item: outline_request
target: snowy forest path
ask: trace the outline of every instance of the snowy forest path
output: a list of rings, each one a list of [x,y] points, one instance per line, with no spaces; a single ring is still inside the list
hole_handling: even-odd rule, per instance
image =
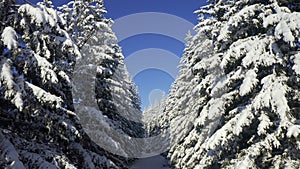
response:
[[[130,168],[131,169],[169,169],[170,167],[169,168],[168,160],[164,157],[160,155],[159,155],[151,157],[145,158],[144,158],[136,160]]]

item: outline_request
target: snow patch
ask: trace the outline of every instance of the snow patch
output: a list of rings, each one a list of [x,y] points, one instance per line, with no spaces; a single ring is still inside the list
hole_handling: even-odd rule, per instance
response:
[[[296,138],[300,135],[300,125],[293,125],[288,128],[287,137],[291,138],[292,136]]]
[[[10,50],[15,49],[18,47],[18,41],[17,36],[18,38],[17,34],[13,28],[9,26],[10,27],[6,27],[3,31],[1,37],[3,39],[1,39],[6,47]]]

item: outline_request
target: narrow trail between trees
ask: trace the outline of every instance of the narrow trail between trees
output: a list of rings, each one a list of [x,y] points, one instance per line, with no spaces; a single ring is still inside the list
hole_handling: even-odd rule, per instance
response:
[[[139,159],[133,163],[133,165],[129,168],[132,169],[170,169],[170,168],[168,164],[168,160],[163,157],[164,156],[158,155],[156,156],[145,158]]]

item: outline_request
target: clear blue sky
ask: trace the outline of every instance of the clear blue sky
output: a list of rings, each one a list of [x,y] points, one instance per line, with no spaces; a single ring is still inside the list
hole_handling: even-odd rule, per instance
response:
[[[181,18],[194,25],[197,24],[197,15],[192,13],[207,2],[204,0],[105,0],[104,3],[108,12],[105,17],[116,20],[128,15],[140,13],[151,12],[167,13]],[[159,49],[166,50],[161,54],[168,54],[169,51],[170,59],[172,54],[178,58],[182,56],[184,48],[184,43],[173,37],[168,35],[152,33],[145,33],[143,34],[139,34],[122,39],[119,44],[122,48],[126,64],[126,58],[134,54],[139,55],[139,52],[146,49]],[[167,94],[174,79],[169,73],[157,68],[151,68],[138,72],[133,78],[134,81],[138,88],[142,103],[142,109],[149,106],[149,95],[152,100],[159,99],[159,91],[164,92]],[[130,27],[132,23],[128,22],[128,25],[124,29],[116,28],[115,30],[117,37],[125,29],[130,30],[135,27]],[[170,18],[170,20],[164,19],[164,20],[159,17],[158,20],[161,19],[161,28],[165,27],[175,18]],[[161,60],[156,58],[154,61],[149,61],[156,63],[165,62],[166,65],[176,68],[176,65],[172,64],[168,65],[169,61],[166,59]],[[53,2],[55,6],[60,6],[70,1],[68,0],[54,0]],[[131,70],[131,67],[140,64],[144,64],[138,62],[129,64],[127,69]],[[177,27],[178,26],[167,28],[175,32],[181,26]],[[42,0],[29,0],[30,2],[35,3]],[[125,20],[121,28],[125,27],[124,23],[127,24]],[[156,52],[148,51],[149,55]],[[152,56],[148,56],[149,58],[154,57]],[[143,54],[146,55],[147,51]]]
[[[207,2],[204,0],[105,0],[105,6],[108,12],[106,16],[115,20],[121,17],[126,16],[132,14],[144,12],[160,12],[175,15],[188,21],[195,25],[197,22],[197,15],[192,13]],[[123,40],[119,43],[123,50],[123,53],[126,58],[135,52],[145,49],[152,48],[157,48],[166,50],[171,52],[180,57],[182,56],[185,45],[181,42],[171,37],[155,34],[141,34]],[[142,101],[142,108],[149,106],[149,96],[154,89],[159,89],[168,93],[171,85],[174,80],[169,74],[163,71],[155,69],[149,69],[143,71],[136,75],[133,79],[135,83],[138,87],[140,96]],[[118,30],[116,30],[116,34],[118,35]],[[176,27],[172,28],[176,30]]]

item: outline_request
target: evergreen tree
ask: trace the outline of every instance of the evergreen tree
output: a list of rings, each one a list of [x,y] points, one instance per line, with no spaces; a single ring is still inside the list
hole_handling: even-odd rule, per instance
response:
[[[299,105],[300,101],[299,80],[299,62],[300,50],[299,39],[300,17],[298,1],[262,0],[235,0],[231,1],[219,0],[211,0],[209,5],[204,7],[197,11],[201,21],[196,28],[198,33],[187,45],[186,51],[181,63],[180,75],[172,87],[164,117],[160,123],[168,122],[171,128],[171,148],[169,154],[172,163],[178,168],[299,168],[300,132]]]
[[[111,29],[112,22],[110,20],[103,18],[104,9],[102,4],[102,0],[95,0],[87,1],[77,0],[69,3],[61,8],[64,12],[63,17],[68,21],[66,27],[68,27],[69,33],[81,48],[82,58],[77,61],[77,67],[75,70],[75,76],[74,80],[80,82],[75,85],[76,91],[79,92],[77,100],[85,100],[88,102],[79,103],[79,111],[83,111],[83,107],[90,108],[91,112],[80,112],[84,115],[89,114],[88,120],[96,120],[91,116],[95,116],[93,108],[99,108],[102,119],[96,123],[103,127],[89,126],[84,126],[89,129],[90,135],[96,138],[107,138],[99,141],[99,143],[112,150],[124,156],[134,156],[137,148],[142,148],[130,143],[134,141],[130,137],[139,138],[143,137],[143,130],[140,106],[140,102],[135,85],[133,84],[124,64],[124,57],[121,52],[120,48],[117,44],[117,40]],[[90,101],[94,91],[86,91],[95,88],[97,104],[91,105]],[[91,83],[93,76],[96,76],[95,84]],[[82,80],[83,77],[89,77],[89,79]]]
[[[83,129],[78,117],[74,112],[74,107],[72,95],[72,87],[71,83],[73,71],[76,62],[76,58],[83,58],[81,50],[78,46],[81,42],[74,40],[73,34],[69,29],[67,21],[62,17],[60,12],[56,11],[53,7],[50,1],[46,0],[34,6],[29,4],[19,5],[11,0],[5,0],[0,2],[0,7],[1,23],[0,28],[1,32],[0,49],[0,110],[0,168],[127,168],[126,159],[114,155],[95,144]],[[108,43],[112,46],[99,46],[104,48],[94,49],[101,55],[112,57],[105,53],[111,52],[115,58],[111,59],[118,64],[123,61],[116,44]],[[129,80],[122,82],[119,77],[114,81],[128,84],[123,89],[129,98],[133,98],[137,97],[132,84]],[[102,20],[96,23],[105,25],[108,30],[102,33],[108,36],[101,35],[101,41],[106,42],[115,42],[115,38],[112,34],[104,20]],[[120,76],[125,76],[124,69],[118,69]],[[129,106],[137,112],[139,105]],[[102,109],[109,105],[103,105]]]
[[[58,8],[63,11],[62,16],[66,21],[66,26],[67,30],[70,34],[73,39],[78,46],[81,47],[85,45],[89,39],[97,33],[101,27],[107,27],[111,20],[109,19],[104,18],[103,14],[107,12],[106,11],[103,5],[103,0],[74,0],[76,1],[71,1],[67,4],[60,7]],[[106,34],[106,37],[110,35],[112,40],[116,38],[114,37],[111,32],[110,34]],[[106,39],[107,41],[110,39]]]

